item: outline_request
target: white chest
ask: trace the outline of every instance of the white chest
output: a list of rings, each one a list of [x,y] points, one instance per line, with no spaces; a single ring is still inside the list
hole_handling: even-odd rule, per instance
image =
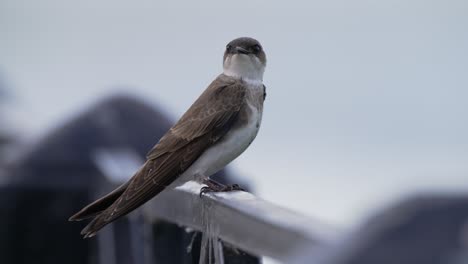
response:
[[[248,112],[248,118],[246,123],[241,126],[234,128],[225,135],[221,141],[204,152],[200,158],[193,164],[189,170],[192,175],[196,174],[205,177],[207,177],[215,173],[224,167],[229,163],[236,158],[246,150],[256,137],[259,130],[262,118],[263,106],[258,104],[258,96],[262,96],[262,103],[263,101],[263,85],[259,86],[257,85],[250,88],[251,89],[248,93],[245,107]]]
[[[220,143],[220,147],[218,155],[220,155],[221,159],[220,162],[223,167],[245,151],[250,145],[256,137],[258,133],[260,126],[262,118],[262,112],[256,106],[252,104],[248,104],[248,106],[250,113],[248,121],[245,125],[230,132],[226,135],[224,140]]]

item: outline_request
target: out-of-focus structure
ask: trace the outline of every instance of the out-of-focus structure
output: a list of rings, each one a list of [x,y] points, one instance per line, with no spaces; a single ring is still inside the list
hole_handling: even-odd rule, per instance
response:
[[[83,240],[79,234],[85,223],[71,223],[66,220],[77,210],[129,178],[142,162],[147,152],[171,125],[170,121],[160,112],[139,101],[126,96],[115,96],[97,104],[93,108],[50,133],[13,162],[5,171],[4,182],[0,187],[0,263],[180,263],[192,263],[192,259],[198,259],[199,255],[200,236],[193,243],[194,250],[187,252],[186,248],[194,233],[187,233],[184,229],[161,221],[157,224],[143,220],[141,213],[137,212],[106,228],[94,239]],[[241,254],[242,259],[248,263],[258,263],[258,257]],[[216,175],[224,182],[230,177],[224,170]],[[163,243],[157,243],[162,235],[165,239]]]
[[[124,96],[115,96],[104,101],[50,133],[8,167],[0,165],[4,172],[0,187],[0,263],[88,263],[92,264],[125,263],[157,264],[166,263],[227,263],[261,263],[260,256],[267,256],[285,263],[348,264],[457,264],[468,263],[468,196],[464,194],[456,195],[423,195],[399,202],[396,206],[385,210],[355,230],[341,233],[323,223],[262,200],[247,192],[239,192],[199,195],[200,185],[193,182],[163,193],[138,210],[103,229],[95,238],[84,240],[78,234],[86,223],[68,223],[67,218],[83,206],[128,179],[143,161],[146,153],[170,126],[171,122],[162,113],[135,99]],[[232,175],[223,171],[216,176],[225,182],[232,181]],[[0,144],[0,149],[10,138],[4,136]]]
[[[8,153],[8,149],[13,142],[14,137],[10,129],[9,123],[7,122],[7,118],[5,115],[3,110],[5,106],[7,100],[6,89],[4,82],[0,74],[0,184],[4,179],[4,172],[6,164]]]

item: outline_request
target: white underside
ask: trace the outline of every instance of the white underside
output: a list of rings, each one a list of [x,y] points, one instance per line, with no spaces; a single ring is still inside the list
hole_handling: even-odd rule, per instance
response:
[[[262,117],[262,113],[253,104],[247,103],[251,111],[250,118],[247,125],[229,132],[225,135],[221,142],[208,149],[170,186],[174,188],[188,181],[193,180],[200,181],[210,176],[219,171],[245,151],[255,138],[258,132]],[[256,56],[241,54],[235,54],[226,58],[223,65],[225,75],[241,79],[247,84],[248,88],[254,90],[263,89],[263,84],[262,80],[265,67]]]
[[[200,181],[210,176],[219,171],[245,151],[255,138],[258,132],[262,118],[262,114],[257,108],[250,104],[248,104],[251,110],[250,118],[247,125],[227,133],[224,137],[221,142],[208,149],[190,166],[188,170],[184,172],[172,186],[172,187],[176,187],[188,181],[193,180]],[[250,85],[249,89],[263,89],[263,85]]]

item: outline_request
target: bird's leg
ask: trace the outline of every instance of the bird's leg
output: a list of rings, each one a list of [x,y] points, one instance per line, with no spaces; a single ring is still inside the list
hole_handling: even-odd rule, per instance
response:
[[[203,184],[205,184],[209,187],[213,189],[222,189],[226,187],[227,186],[214,180],[210,178],[207,178],[203,180]]]
[[[237,184],[229,185],[224,185],[216,181],[209,178],[207,178],[202,181],[203,184],[208,185],[206,186],[201,188],[200,192],[200,196],[205,193],[212,192],[220,192],[239,191],[246,191]]]
[[[209,178],[206,178],[202,180],[203,185],[204,184],[208,186],[206,186],[202,187],[200,191],[200,198],[204,193],[213,192],[221,192],[226,186],[220,183]]]

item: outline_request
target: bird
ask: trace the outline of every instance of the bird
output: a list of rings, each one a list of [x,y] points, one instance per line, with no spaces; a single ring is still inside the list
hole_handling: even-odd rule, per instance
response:
[[[261,44],[256,39],[248,37],[240,37],[229,42],[226,46],[223,58],[223,70],[181,117],[160,139],[158,143],[148,152],[144,163],[127,182],[103,197],[91,203],[69,218],[69,221],[79,221],[92,218],[91,222],[80,232],[84,238],[92,237],[106,225],[129,213],[168,188],[174,188],[188,181],[196,181],[205,185],[200,191],[200,196],[205,193],[243,190],[239,185],[222,185],[209,177],[223,168],[246,150],[256,137],[260,127],[262,119],[264,101],[266,97],[266,88],[263,82],[263,77],[266,66],[266,54]]]

